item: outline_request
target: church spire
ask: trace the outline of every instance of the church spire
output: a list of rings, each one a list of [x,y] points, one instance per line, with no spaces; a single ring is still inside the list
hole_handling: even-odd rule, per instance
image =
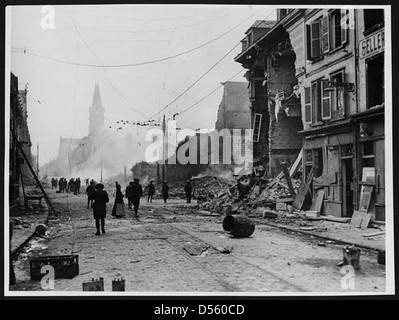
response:
[[[92,104],[91,108],[89,109],[90,115],[89,132],[89,136],[97,136],[103,132],[104,128],[104,109],[102,105],[99,86],[97,82],[95,85],[93,97]]]

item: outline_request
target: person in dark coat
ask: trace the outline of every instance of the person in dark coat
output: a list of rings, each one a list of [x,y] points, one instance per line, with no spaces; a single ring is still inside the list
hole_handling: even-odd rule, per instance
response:
[[[110,202],[109,201],[109,198],[107,193],[104,189],[104,185],[100,183],[95,186],[96,191],[92,193],[89,197],[90,200],[93,200],[93,213],[95,221],[97,231],[94,235],[100,235],[100,222],[101,224],[101,229],[104,234],[105,232],[105,225],[106,207],[106,203]]]
[[[131,209],[132,209],[132,188],[133,182],[129,182],[129,185],[126,187],[125,192],[125,196],[128,200],[128,208]]]
[[[125,211],[123,198],[123,194],[121,191],[121,185],[117,183],[116,184],[115,200],[112,212],[112,216],[114,216],[117,218],[119,218],[125,216]]]
[[[75,191],[76,189],[75,194],[80,194],[81,182],[80,178],[79,176],[76,180],[75,185],[76,183]]]
[[[135,178],[131,189],[132,197],[132,202],[135,214],[135,216],[138,216],[138,210],[140,202],[140,199],[143,193],[142,187],[139,183],[139,179]]]
[[[191,203],[192,191],[192,186],[190,180],[188,180],[184,188],[184,189],[186,196],[187,203]]]
[[[92,181],[91,181],[89,186],[86,189],[86,193],[88,197],[87,208],[88,210],[93,204],[93,200],[90,200],[90,195],[96,190],[94,186],[94,182]]]
[[[152,180],[151,182],[150,180],[150,184],[148,186],[148,197],[147,201],[148,203],[151,202],[152,204],[152,200],[154,193],[155,195],[155,187]]]
[[[164,201],[164,203],[166,203],[168,198],[169,186],[167,185],[167,181],[164,181],[162,187],[162,194]]]

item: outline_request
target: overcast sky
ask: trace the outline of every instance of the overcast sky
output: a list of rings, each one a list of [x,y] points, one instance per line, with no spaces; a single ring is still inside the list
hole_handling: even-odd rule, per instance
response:
[[[99,6],[53,6],[55,15],[54,29],[43,29],[41,23],[46,14],[41,12],[42,6],[12,6],[7,16],[11,39],[8,51],[10,55],[10,70],[18,77],[21,90],[28,82],[28,123],[33,144],[32,152],[36,154],[36,143],[40,144],[40,166],[57,156],[60,136],[78,138],[88,135],[89,108],[91,104],[95,83],[99,82],[102,101],[105,108],[106,126],[115,131],[116,121],[123,120],[137,121],[147,119],[168,105],[164,111],[167,118],[188,108],[203,98],[233,76],[232,81],[244,81],[241,65],[235,62],[234,58],[241,50],[240,40],[245,37],[245,31],[258,19],[276,20],[275,8],[269,6],[165,5],[103,5]],[[176,118],[178,127],[210,129],[214,127],[223,89],[220,88],[208,97]],[[231,50],[229,54],[185,94],[171,104],[169,104]],[[119,132],[133,130],[138,130],[132,126]],[[156,118],[161,119],[162,113]]]

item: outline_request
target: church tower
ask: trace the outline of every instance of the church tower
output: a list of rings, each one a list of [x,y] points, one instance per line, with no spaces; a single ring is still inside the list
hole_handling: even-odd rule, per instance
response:
[[[89,128],[89,137],[94,137],[98,136],[103,133],[104,129],[104,109],[102,105],[99,87],[98,83],[95,84],[93,99],[91,108],[89,110],[90,114],[89,121],[90,119]]]

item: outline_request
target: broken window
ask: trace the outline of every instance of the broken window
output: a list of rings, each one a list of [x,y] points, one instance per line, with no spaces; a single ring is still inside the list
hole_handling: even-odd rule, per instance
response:
[[[384,101],[384,55],[380,54],[366,61],[366,67],[367,73],[366,77],[367,85],[367,108],[382,104]]]
[[[374,151],[374,142],[370,141],[372,142],[364,142],[362,145],[362,167],[374,167],[375,162],[374,159],[375,158]]]
[[[365,9],[363,10],[364,14],[364,33],[368,34],[381,27],[384,25],[384,9]]]
[[[260,132],[262,116],[263,115],[259,113],[255,113],[254,117],[253,134],[253,142],[259,142]]]
[[[322,175],[323,171],[323,157],[322,148],[318,148],[313,150],[313,155],[314,161],[313,159],[314,165],[314,177],[318,177]]]

